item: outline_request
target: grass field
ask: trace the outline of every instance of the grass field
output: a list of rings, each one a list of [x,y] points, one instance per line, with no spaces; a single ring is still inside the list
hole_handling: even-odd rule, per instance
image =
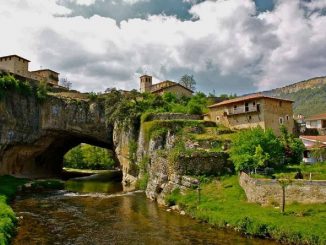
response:
[[[168,202],[177,204],[188,212],[191,216],[210,223],[219,227],[231,227],[245,234],[254,236],[272,238],[281,242],[296,244],[326,244],[326,204],[321,204],[307,205],[295,204],[287,206],[285,214],[281,214],[279,208],[271,207],[263,207],[257,204],[247,203],[244,191],[239,185],[237,175],[230,177],[226,177],[220,181],[215,179],[209,183],[202,184],[200,203],[198,205],[198,192],[194,190],[187,192],[186,195],[181,195],[178,191],[174,191],[168,198]]]
[[[19,179],[9,176],[0,176],[0,245],[5,245],[9,244],[12,235],[15,227],[16,222],[16,218],[15,214],[9,205],[8,206],[8,201],[13,198],[16,192],[17,192],[17,188],[27,182],[23,179]]]
[[[296,173],[300,170],[303,176],[303,179],[308,180],[310,180],[310,173],[311,175],[311,180],[326,180],[326,162],[321,162],[323,163],[308,164],[290,165],[284,166],[284,167],[280,169],[276,169],[274,174],[273,174],[275,178],[290,178],[294,179]],[[259,178],[272,178],[272,176],[263,175],[259,174],[254,174],[250,176],[252,177]]]

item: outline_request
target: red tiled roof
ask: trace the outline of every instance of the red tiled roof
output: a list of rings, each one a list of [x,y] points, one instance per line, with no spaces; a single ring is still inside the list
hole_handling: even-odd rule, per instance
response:
[[[315,142],[323,142],[321,143],[326,144],[326,135],[322,136],[307,136],[303,135],[305,136],[300,136],[301,139],[307,140]]]
[[[294,101],[286,99],[283,99],[275,97],[267,96],[263,94],[259,93],[258,94],[254,94],[240,97],[234,99],[226,100],[222,102],[209,106],[209,108],[217,107],[223,105],[231,104],[239,102],[246,101],[254,99],[259,99],[264,98],[277,100],[290,102],[293,103]]]
[[[30,62],[30,61],[20,56],[13,54],[15,55],[11,55],[0,57],[0,59],[5,58],[15,57],[25,60],[25,61]]]
[[[304,119],[309,121],[310,120],[319,120],[323,119],[321,120],[326,120],[326,113],[321,114],[315,115],[305,118],[307,119]]]

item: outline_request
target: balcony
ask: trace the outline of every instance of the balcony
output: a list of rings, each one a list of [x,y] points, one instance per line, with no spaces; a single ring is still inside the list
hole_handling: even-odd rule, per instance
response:
[[[259,112],[260,110],[260,106],[258,105],[254,105],[256,106],[242,106],[230,109],[226,109],[226,111],[225,111],[228,117],[229,116],[241,114],[256,112]]]

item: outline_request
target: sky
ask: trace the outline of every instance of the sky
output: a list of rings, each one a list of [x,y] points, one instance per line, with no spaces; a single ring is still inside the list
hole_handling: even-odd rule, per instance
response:
[[[278,87],[314,77],[326,75],[326,0],[102,0],[0,0],[0,56],[16,54],[31,60],[30,69],[48,68],[59,72],[61,78],[66,78],[73,83],[72,87],[77,90],[98,92],[113,87],[129,90],[139,88],[139,76],[145,74],[152,75],[155,82],[166,80],[178,81],[183,74],[192,74],[197,82],[197,91],[209,92],[217,94],[230,93],[244,94]]]

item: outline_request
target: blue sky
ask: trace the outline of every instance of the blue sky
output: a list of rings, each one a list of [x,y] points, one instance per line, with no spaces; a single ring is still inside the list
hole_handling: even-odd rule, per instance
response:
[[[110,86],[124,89],[132,89],[140,87],[138,77],[144,73],[153,75],[155,82],[167,79],[177,81],[184,74],[193,74],[197,82],[198,91],[241,94],[274,88],[313,77],[325,75],[326,59],[326,0],[163,0],[13,0],[2,2],[0,6],[0,27],[2,31],[0,55],[18,54],[31,60],[30,69],[36,69],[41,66],[59,71],[61,77],[67,77],[73,84],[73,88],[83,91],[103,91]]]

